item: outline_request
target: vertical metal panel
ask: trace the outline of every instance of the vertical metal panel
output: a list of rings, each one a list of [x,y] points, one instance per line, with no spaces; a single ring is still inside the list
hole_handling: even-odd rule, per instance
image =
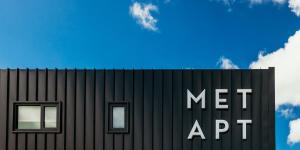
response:
[[[153,148],[153,115],[152,117],[153,111],[153,72],[149,70],[148,70],[144,72],[144,97],[143,95],[144,103],[144,143],[144,150],[152,150]]]
[[[66,132],[66,150],[74,150],[75,148],[75,135],[76,137],[75,130],[75,114],[76,110],[75,109],[76,103],[75,99],[76,101],[76,71],[68,71],[67,74],[67,96],[65,106],[66,104],[66,125],[67,126],[63,127]]]
[[[232,88],[231,83],[231,70],[226,70],[221,72],[221,79],[222,83],[221,84],[221,88],[229,89],[228,90],[228,94],[225,96],[224,96],[227,100],[228,108],[230,108],[226,111],[222,112],[222,119],[226,120],[230,125],[230,127],[231,129],[232,124],[231,119],[231,115],[232,109],[231,109],[233,104],[232,97],[232,93],[236,90]],[[233,130],[229,129],[229,131],[222,135],[222,139],[221,141],[222,145],[222,149],[227,148],[231,149],[232,131]],[[250,102],[249,99],[248,101]]]
[[[56,101],[56,87],[57,77],[56,70],[49,70],[47,76],[47,80],[46,84],[47,86],[46,101]],[[47,133],[46,137],[47,141],[46,149],[49,150],[55,150],[56,140],[56,134],[52,133]]]
[[[162,130],[163,126],[162,121],[163,123],[163,115],[162,117],[163,109],[163,75],[162,71],[155,71],[154,74],[153,81],[154,79],[153,88],[154,86],[153,97],[153,138],[153,149],[158,150],[162,150],[163,148],[163,132]],[[135,104],[137,100],[135,98],[134,102]],[[136,92],[135,90],[134,92]],[[136,130],[135,128],[134,130]],[[134,142],[136,142],[135,140]]]
[[[134,131],[133,124],[133,113],[134,115],[133,107],[132,107],[134,103],[133,92],[134,94],[134,79],[133,75],[134,71],[130,70],[124,72],[124,101],[128,101],[131,105],[129,107],[129,121],[130,119],[129,125],[130,123],[129,133],[125,135],[124,136],[124,150],[132,150],[133,148],[133,141],[134,143],[133,136],[133,129]]]
[[[143,117],[144,111],[143,106],[144,108],[143,101],[143,86],[144,82],[143,78],[143,71],[136,71],[134,74],[134,107],[133,105],[134,113],[134,125],[133,123],[134,127],[134,150],[143,150]]]
[[[78,150],[84,150],[85,144],[84,146],[85,129],[84,125],[85,125],[85,88],[85,79],[86,73],[83,71],[78,71],[76,74],[76,112],[75,110],[76,129],[75,134],[76,132],[75,140],[76,138],[75,149]]]
[[[8,78],[9,86],[9,106],[10,104],[9,111],[9,115],[8,119],[9,123],[8,140],[8,150],[16,150],[18,145],[17,136],[17,134],[12,134],[13,126],[13,109],[12,102],[17,100],[18,82],[17,70],[9,70],[9,80]]]
[[[124,71],[118,70],[119,71],[115,71],[114,80],[114,96],[112,100],[117,102],[120,101],[125,101],[123,100],[124,98],[123,99],[124,91]],[[123,140],[124,142],[123,138],[123,134],[116,134],[114,138],[115,142],[114,144],[115,146],[114,150],[122,150],[124,145]]]
[[[172,94],[173,100],[173,138],[173,150],[181,150],[182,148],[182,123],[182,104],[183,106],[182,97],[182,92],[181,94],[182,88],[182,71],[178,70],[173,72],[173,90]],[[155,80],[154,81],[155,83]]]
[[[29,70],[28,75],[28,101],[36,101],[37,99],[37,70]],[[35,150],[36,148],[36,134],[32,133],[29,133],[27,139],[28,137],[27,142],[28,142],[27,147],[28,150]]]
[[[114,71],[110,70],[106,70],[108,71],[105,71],[105,102],[113,101],[114,99]],[[109,135],[106,131],[105,134],[105,150],[114,150],[114,135],[110,134]],[[105,114],[108,114],[108,109],[105,109]],[[106,120],[106,127],[108,126],[108,122]],[[107,107],[106,105],[105,107]]]
[[[268,101],[269,121],[269,139],[268,144],[269,142],[269,149],[273,150],[277,149],[275,147],[275,110],[274,112],[275,106],[275,68],[270,68],[268,69],[269,77],[269,81],[268,85],[269,85],[268,91],[269,89],[268,94],[269,96]]]
[[[37,87],[38,85],[37,94],[37,101],[41,102],[46,100],[46,95],[47,91],[46,90],[47,74],[46,70],[38,70],[38,78],[37,82],[38,80]],[[46,134],[44,133],[40,133],[38,134],[37,135],[37,150],[42,150],[46,149]]]
[[[27,91],[28,89],[27,84],[28,74],[28,70],[17,70],[17,87],[17,100],[20,101],[27,101]],[[18,150],[25,150],[27,146],[27,133],[19,133],[17,134],[18,144]]]
[[[268,142],[270,137],[269,134],[269,120],[270,118],[268,112],[269,112],[268,108],[269,102],[268,87],[269,89],[269,76],[268,72],[264,72],[266,73],[262,73],[262,80],[261,97],[261,128],[263,129],[261,133],[262,141],[262,148],[263,150],[268,149],[270,145],[269,145],[270,143]]]
[[[183,149],[186,149],[191,150],[192,148],[192,140],[187,140],[187,138],[189,134],[190,130],[192,127],[194,122],[193,119],[193,114],[192,110],[187,110],[186,100],[187,96],[186,95],[187,89],[192,90],[192,72],[193,71],[189,70],[183,72],[183,85],[182,91],[183,95],[182,99],[183,105],[182,104],[183,114],[183,129],[182,127],[183,133]],[[192,92],[194,91],[190,91]]]
[[[95,71],[90,70],[86,72],[86,86],[85,92],[86,97],[85,102],[86,102],[85,116],[86,120],[85,121],[85,150],[94,150],[94,132],[95,134],[94,127],[94,121],[95,111],[94,113],[95,107],[95,101],[94,103],[95,97]]]
[[[253,90],[252,99],[251,99],[253,107],[252,108],[252,119],[253,123],[252,128],[252,148],[255,150],[261,150],[262,139],[260,135],[262,129],[261,128],[261,123],[260,125],[261,119],[261,97],[261,72],[259,71],[252,71],[252,84],[251,86]]]
[[[0,111],[1,109],[0,118],[0,149],[6,150],[5,149],[7,148],[8,134],[8,124],[7,120],[10,120],[6,117],[8,117],[8,105],[9,107],[8,101],[8,97],[9,77],[8,70],[1,70],[0,73]]]
[[[173,129],[172,120],[172,71],[165,71],[163,75],[164,82],[163,83],[163,123],[163,150],[172,150],[172,127]]]
[[[15,150],[19,149],[30,150],[72,150],[76,149],[97,150],[191,150],[209,149],[222,150],[228,149],[245,150],[275,150],[274,122],[275,92],[274,85],[275,77],[273,68],[265,70],[135,70],[32,70],[26,69],[18,70],[0,70],[0,107],[3,113],[0,114],[0,138],[5,140],[0,140],[0,149]],[[13,133],[13,108],[11,104],[15,101],[62,101],[61,120],[61,133]],[[129,124],[129,134],[110,134],[105,131],[107,120],[106,116],[107,112],[106,101],[130,101]],[[186,106],[187,88],[196,96],[206,88],[206,109],[201,109],[201,103],[196,104],[193,102],[192,109],[188,110]],[[220,96],[226,98],[229,110],[215,110],[215,92],[216,88],[227,88],[229,93]],[[215,140],[215,119],[223,119],[228,121],[230,125],[229,131],[220,135],[221,140]],[[192,140],[188,140],[187,137],[196,119],[198,120],[207,140],[201,140],[199,136]],[[237,119],[248,119],[252,119],[252,125],[247,126],[247,140],[242,140],[242,127],[236,123]],[[235,92],[239,88],[251,88],[253,93],[247,95],[247,109],[242,110],[242,95]]]
[[[232,96],[231,101],[232,99],[232,106],[231,104],[232,110],[232,117],[231,121],[232,139],[232,149],[235,150],[241,150],[242,148],[242,129],[241,125],[238,125],[237,122],[238,119],[241,119],[242,115],[241,114],[242,109],[241,96],[240,94],[237,94],[236,89],[241,88],[241,72],[240,70],[236,70],[232,72]]]
[[[213,105],[212,107],[211,100],[212,96],[211,89],[211,81],[212,75],[211,71],[206,70],[202,72],[202,76],[203,80],[202,79],[203,86],[202,84],[203,89],[206,89],[206,108],[203,112],[201,126],[206,138],[206,140],[202,141],[203,147],[204,150],[208,149],[210,150],[212,147],[212,138],[214,135],[212,134],[212,130],[214,130],[214,128],[212,128],[212,124],[211,120],[212,116],[212,110],[211,112]],[[185,99],[184,103],[186,101]],[[185,107],[184,109],[186,109]]]
[[[219,71],[215,71],[212,75],[211,85],[212,83],[211,91],[213,99],[212,97],[211,101],[212,111],[212,115],[214,116],[212,120],[211,121],[213,129],[212,130],[212,135],[211,137],[213,142],[212,147],[213,150],[221,150],[221,140],[217,140],[215,139],[216,131],[216,120],[222,119],[221,113],[225,110],[221,109],[215,109],[216,105],[216,93],[215,89],[221,89],[221,72]],[[220,94],[220,98],[226,98],[226,95],[228,94]],[[220,133],[220,139],[223,139],[223,135],[224,134]]]
[[[65,127],[66,113],[66,104],[65,106],[66,98],[66,82],[67,84],[66,75],[66,71],[64,70],[58,70],[57,73],[57,83],[56,92],[57,94],[56,101],[60,101],[61,103],[62,108],[61,109],[61,133],[57,134],[56,137],[56,150],[61,150],[65,149],[65,134],[66,132],[64,128]]]
[[[251,150],[252,148],[252,125],[247,125],[247,140],[242,140],[242,146],[243,150]],[[251,111],[252,109],[251,94],[247,94],[246,96],[247,100],[246,104],[247,108],[242,110],[242,118],[245,119],[250,119],[252,118],[251,113],[252,113]],[[247,70],[242,72],[242,88],[245,89],[251,89],[251,70]]]
[[[105,127],[105,104],[105,97],[104,99],[105,91],[105,72],[103,71],[96,71],[95,84],[95,150],[105,150]]]
[[[193,71],[192,86],[192,91],[194,95],[199,95],[202,91],[201,87],[202,83],[202,75],[201,71]],[[198,120],[198,121],[201,125],[202,121],[202,107],[200,102],[198,105],[194,105],[193,110],[192,108],[193,114],[193,121]],[[196,137],[198,138],[193,139],[193,150],[202,150],[201,146],[202,144],[202,139],[200,137]]]

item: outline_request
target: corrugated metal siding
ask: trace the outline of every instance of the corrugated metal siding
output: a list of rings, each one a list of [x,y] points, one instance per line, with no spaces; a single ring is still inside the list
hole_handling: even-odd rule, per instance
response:
[[[275,150],[274,103],[274,68],[264,70],[17,70],[0,70],[0,150],[6,150],[126,150],[228,150]],[[51,133],[12,133],[12,101],[62,101],[61,134]],[[108,101],[130,101],[130,130],[128,134],[107,134],[105,128],[105,116],[108,110],[105,108]],[[192,110],[186,109],[186,89],[191,90],[194,95],[198,95],[202,90],[206,89],[207,108],[203,110],[199,104],[193,104]],[[215,110],[214,88],[229,88],[229,94],[225,95],[230,108],[226,111]],[[222,140],[214,140],[215,130],[214,119],[224,119],[229,122],[230,128],[228,133],[221,135]],[[198,120],[207,139],[203,140],[197,137],[192,140],[186,140],[196,118]],[[237,88],[253,88],[253,93],[247,96],[247,110],[241,110],[241,95],[234,92]],[[248,140],[242,140],[241,126],[236,124],[236,120],[243,118],[252,118],[253,124],[247,127]]]

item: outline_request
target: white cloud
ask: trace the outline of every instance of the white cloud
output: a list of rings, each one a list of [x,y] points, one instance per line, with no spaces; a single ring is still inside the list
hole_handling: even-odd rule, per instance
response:
[[[281,114],[281,116],[287,119],[292,118],[296,117],[295,116],[294,111],[293,113],[293,108],[285,108],[287,109],[282,109],[278,110]]]
[[[283,4],[287,2],[289,0],[249,0],[250,4],[257,4],[270,3],[271,2],[275,4]]]
[[[235,3],[236,0],[221,0],[225,5],[230,6],[231,4]]]
[[[274,52],[267,54],[259,53],[258,59],[250,64],[249,68],[254,69],[265,69],[269,67],[275,67],[275,80],[276,78],[275,84],[276,104],[276,108],[281,105],[287,104],[295,106],[300,106],[300,48],[300,30],[293,35],[289,38],[284,47],[274,51]],[[218,63],[220,66],[220,68],[227,69],[232,69],[230,68],[238,69],[238,66],[233,63],[229,58],[221,57]]]
[[[253,5],[254,4],[258,4],[269,3],[271,2],[277,4],[283,4],[289,0],[246,0],[247,3],[248,1],[248,3]],[[243,0],[216,0],[218,1],[222,1],[225,5],[232,4],[238,1],[242,2],[246,2]]]
[[[300,30],[288,39],[288,41],[284,47],[277,50],[269,54],[263,55],[261,52],[258,57],[258,60],[251,63],[250,68],[262,68],[275,67],[275,76],[276,80],[275,82],[276,104],[277,107],[283,104],[290,104],[294,106],[300,106],[300,57]]]
[[[250,4],[260,4],[266,1],[264,0],[249,0],[250,2]]]
[[[289,124],[290,130],[290,132],[288,136],[288,144],[292,144],[299,143],[300,141],[300,118],[298,119],[292,121],[291,120]]]
[[[239,69],[239,67],[233,63],[230,59],[223,57],[221,57],[218,63],[220,66],[220,68],[225,69]]]
[[[288,4],[289,2],[289,7],[293,13],[294,12],[297,16],[300,16],[300,0],[289,0]]]
[[[151,12],[158,12],[158,7],[150,3],[149,4],[145,4],[137,2],[134,2],[130,8],[130,13],[132,16],[132,17],[136,19],[137,23],[141,25],[143,27],[149,30],[153,31],[157,31],[158,29],[156,25],[158,21],[157,19],[152,16]]]
[[[278,4],[282,4],[286,3],[287,0],[272,0],[273,3]]]
[[[300,0],[247,0],[250,5],[253,6],[251,5],[256,5],[270,3],[281,5],[286,4],[284,3],[288,3],[288,6],[294,14],[300,17]],[[217,0],[215,1],[220,1],[224,3],[226,5],[230,7],[232,7],[230,6],[236,2],[236,1],[245,2],[241,0]]]

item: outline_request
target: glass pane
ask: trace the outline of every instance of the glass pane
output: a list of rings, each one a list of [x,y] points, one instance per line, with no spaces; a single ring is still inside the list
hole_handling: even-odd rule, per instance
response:
[[[45,107],[45,128],[56,128],[57,126],[57,108],[55,107]]]
[[[41,114],[41,107],[39,106],[18,106],[18,129],[40,129],[41,127],[40,128],[41,122],[40,124]]]
[[[125,107],[113,107],[113,128],[125,128]]]

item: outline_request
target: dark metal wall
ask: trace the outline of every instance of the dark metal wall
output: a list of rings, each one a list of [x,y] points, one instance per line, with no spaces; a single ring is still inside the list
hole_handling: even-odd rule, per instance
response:
[[[133,70],[31,70],[0,70],[0,150],[110,150],[229,150],[275,150],[274,107],[274,68],[263,70]],[[12,101],[62,101],[61,134],[49,133],[12,133]],[[107,112],[105,105],[107,101],[130,101],[130,128],[128,134],[107,134],[105,128],[105,116]],[[191,90],[194,95],[198,95],[202,90],[206,88],[206,109],[202,110],[200,104],[193,104],[192,111],[186,108],[186,89]],[[230,93],[226,96],[229,106],[229,111],[220,111],[215,109],[214,88],[228,88]],[[230,125],[229,131],[221,136],[221,140],[214,140],[215,119],[226,119]],[[192,140],[186,140],[196,118],[198,120],[207,139],[202,141],[197,137]],[[242,110],[241,95],[234,92],[237,88],[253,88],[253,93],[247,96],[247,110]],[[253,124],[247,127],[248,140],[242,140],[242,131],[241,126],[236,124],[236,119],[248,119],[252,119]]]

